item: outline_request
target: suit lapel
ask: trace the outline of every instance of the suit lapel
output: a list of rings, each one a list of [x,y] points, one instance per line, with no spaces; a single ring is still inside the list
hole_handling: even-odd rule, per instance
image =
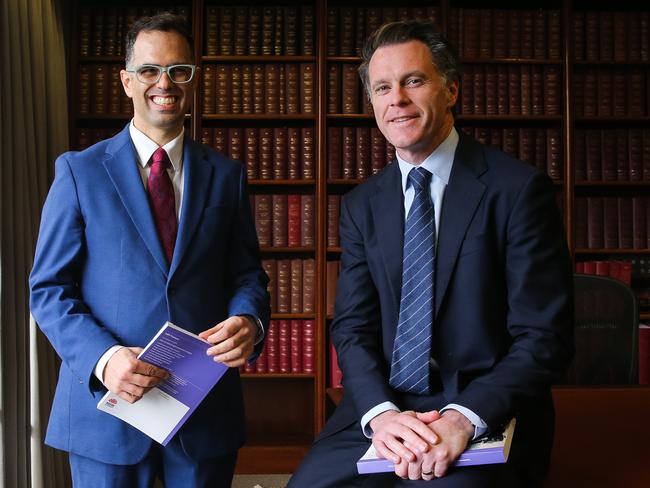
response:
[[[386,170],[384,177],[378,183],[378,192],[370,198],[371,209],[376,231],[377,239],[388,277],[388,281],[394,300],[394,306],[397,314],[399,310],[399,303],[400,299],[403,249],[403,231],[404,215],[403,194],[401,186],[401,178],[398,164],[395,160]]]
[[[183,161],[184,181],[183,200],[177,238],[170,270],[170,276],[177,269],[187,249],[193,235],[200,221],[205,206],[205,202],[212,180],[212,167],[206,159],[202,147],[186,137],[184,144]]]
[[[439,226],[439,236],[437,250],[436,286],[435,290],[437,314],[443,301],[457,258],[468,227],[482,198],[486,188],[484,183],[477,179],[486,169],[481,149],[479,145],[459,131],[460,138],[455,155],[449,183],[445,191]]]
[[[132,144],[127,126],[124,130],[115,137],[109,146],[103,163],[110,178],[113,183],[122,202],[146,246],[161,269],[165,276],[167,276],[168,265],[161,245],[157,233],[146,194],[137,165],[138,164],[135,149]]]

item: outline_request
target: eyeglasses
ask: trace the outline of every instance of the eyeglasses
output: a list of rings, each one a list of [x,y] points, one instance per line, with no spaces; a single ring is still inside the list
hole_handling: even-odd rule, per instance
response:
[[[158,82],[162,76],[162,74],[166,72],[171,81],[177,84],[182,84],[190,82],[194,75],[195,69],[195,65],[185,64],[170,65],[166,67],[152,64],[145,64],[130,69],[126,69],[127,72],[136,74],[136,78],[141,82],[147,84],[154,84]]]

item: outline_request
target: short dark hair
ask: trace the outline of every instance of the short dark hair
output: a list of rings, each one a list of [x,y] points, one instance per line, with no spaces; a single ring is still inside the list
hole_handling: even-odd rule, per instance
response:
[[[192,59],[194,59],[194,42],[191,30],[184,17],[166,12],[148,17],[143,17],[135,21],[127,33],[125,40],[125,60],[127,67],[132,60],[134,45],[140,32],[145,31],[154,31],[175,32],[181,35],[188,43]]]
[[[440,72],[445,83],[459,81],[459,64],[456,49],[447,40],[432,22],[411,20],[387,23],[378,28],[365,42],[362,53],[362,62],[359,68],[359,74],[368,95],[370,95],[369,76],[368,68],[370,60],[377,49],[384,46],[400,44],[415,40],[424,43],[429,50],[434,64]]]

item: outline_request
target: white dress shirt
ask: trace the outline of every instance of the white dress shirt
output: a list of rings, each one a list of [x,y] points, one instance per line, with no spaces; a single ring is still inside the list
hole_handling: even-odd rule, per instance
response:
[[[438,241],[438,232],[441,212],[445,190],[449,180],[455,153],[459,138],[456,130],[453,126],[448,136],[420,165],[415,165],[405,161],[397,153],[397,159],[401,175],[404,198],[405,219],[408,214],[414,199],[415,191],[408,179],[408,174],[413,168],[422,167],[428,170],[432,175],[430,186],[431,197],[434,207],[436,234],[436,246]],[[391,402],[384,402],[369,410],[361,419],[361,426],[366,437],[372,438],[372,431],[369,422],[379,414],[389,410],[400,411],[398,407]],[[474,439],[484,434],[487,429],[487,425],[481,418],[468,408],[455,404],[450,404],[442,408],[441,413],[451,408],[458,411],[468,418],[475,428]]]

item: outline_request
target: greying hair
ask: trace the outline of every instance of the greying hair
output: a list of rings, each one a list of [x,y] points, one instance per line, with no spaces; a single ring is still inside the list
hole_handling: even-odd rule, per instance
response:
[[[191,31],[184,17],[170,13],[165,12],[149,17],[143,17],[134,22],[126,35],[125,42],[125,58],[126,66],[129,66],[132,60],[134,45],[140,32],[145,31],[154,31],[175,32],[181,35],[187,41],[193,61],[194,57],[194,43]]]
[[[434,64],[440,73],[445,84],[459,80],[459,64],[456,50],[447,40],[433,23],[429,22],[411,20],[413,21],[401,21],[384,24],[372,34],[365,42],[362,53],[362,62],[359,68],[359,73],[365,89],[370,98],[371,92],[369,81],[369,62],[376,50],[384,46],[402,44],[413,40],[422,42],[429,50]]]

